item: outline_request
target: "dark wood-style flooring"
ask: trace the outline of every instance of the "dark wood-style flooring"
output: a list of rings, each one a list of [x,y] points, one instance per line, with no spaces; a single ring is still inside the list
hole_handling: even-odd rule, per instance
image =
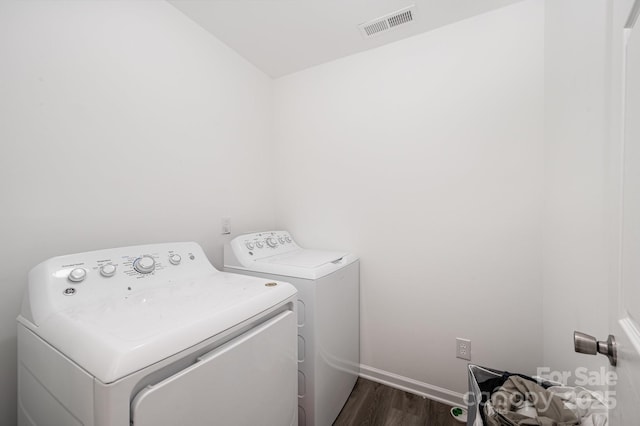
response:
[[[365,379],[359,378],[350,396],[335,422],[333,426],[412,426],[416,425],[443,426],[463,426],[450,415],[450,406]]]

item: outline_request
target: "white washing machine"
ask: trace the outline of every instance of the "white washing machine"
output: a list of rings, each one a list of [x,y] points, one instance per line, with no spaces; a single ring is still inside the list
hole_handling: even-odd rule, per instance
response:
[[[221,272],[212,267],[198,243],[188,242],[129,247],[97,251],[52,258],[36,266],[31,272],[18,323],[18,416],[20,425],[59,426],[90,425],[100,426],[255,425],[297,425],[296,332],[296,289],[288,283]]]
[[[240,235],[225,245],[224,259],[226,271],[246,274],[267,279],[284,280],[293,284],[298,290],[298,393],[299,405],[298,417],[300,426],[328,426],[332,424],[347,400],[359,375],[359,259],[350,253],[303,249],[297,245],[286,230]]]

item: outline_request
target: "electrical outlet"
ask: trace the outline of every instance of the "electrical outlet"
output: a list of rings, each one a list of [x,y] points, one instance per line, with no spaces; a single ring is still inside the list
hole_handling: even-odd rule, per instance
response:
[[[230,221],[231,221],[230,217],[223,217],[221,221],[221,230],[223,235],[226,235],[231,234],[231,226]]]
[[[462,359],[471,361],[471,341],[468,339],[460,338],[456,338],[456,357]]]

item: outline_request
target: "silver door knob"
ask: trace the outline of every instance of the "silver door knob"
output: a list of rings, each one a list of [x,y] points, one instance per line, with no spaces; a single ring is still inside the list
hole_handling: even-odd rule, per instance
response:
[[[609,335],[607,341],[597,341],[595,337],[586,334],[581,332],[574,331],[574,346],[575,352],[593,355],[602,354],[608,357],[609,361],[612,366],[616,366],[617,362],[617,351],[615,339],[613,335]]]

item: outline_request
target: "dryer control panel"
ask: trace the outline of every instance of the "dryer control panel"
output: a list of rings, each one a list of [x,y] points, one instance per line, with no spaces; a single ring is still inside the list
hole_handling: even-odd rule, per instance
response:
[[[27,316],[36,326],[39,319],[43,319],[53,312],[88,304],[96,300],[115,297],[126,299],[138,291],[167,284],[189,281],[206,274],[219,273],[210,263],[199,245],[193,242],[180,242],[109,249],[55,257],[41,263],[30,271],[28,295],[32,314]]]

